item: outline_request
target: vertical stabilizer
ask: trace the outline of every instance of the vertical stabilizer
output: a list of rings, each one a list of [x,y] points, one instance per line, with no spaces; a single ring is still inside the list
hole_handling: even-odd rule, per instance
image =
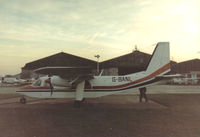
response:
[[[169,42],[159,42],[156,47],[154,51],[151,59],[147,68],[146,72],[149,74],[151,74],[157,71],[159,71],[163,68],[169,67],[170,65],[170,55]],[[168,70],[170,70],[169,68]]]

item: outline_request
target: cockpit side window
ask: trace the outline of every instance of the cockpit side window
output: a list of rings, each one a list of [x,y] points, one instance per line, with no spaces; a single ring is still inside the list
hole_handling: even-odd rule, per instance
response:
[[[41,80],[39,79],[33,83],[33,86],[40,86],[41,84]]]

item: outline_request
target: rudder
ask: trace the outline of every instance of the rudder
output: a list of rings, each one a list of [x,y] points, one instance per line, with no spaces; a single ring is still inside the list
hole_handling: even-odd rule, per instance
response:
[[[154,72],[158,71],[162,68],[164,67],[166,67],[164,68],[169,67],[170,63],[170,55],[169,42],[159,42],[156,47],[153,53],[152,57],[146,70],[147,73],[150,74],[154,73]],[[168,70],[170,71],[170,67]]]

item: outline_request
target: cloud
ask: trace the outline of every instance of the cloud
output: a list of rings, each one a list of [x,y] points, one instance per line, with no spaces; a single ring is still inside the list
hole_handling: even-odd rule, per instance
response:
[[[192,43],[191,49],[199,50],[194,46],[200,43],[198,39],[200,35],[199,30],[200,23],[199,10],[200,1],[196,0],[189,1],[169,0],[123,0],[103,0],[99,1],[89,0],[76,0],[78,1],[68,0],[14,0],[10,1],[4,0],[0,0],[0,34],[1,36],[0,41],[1,55],[16,56],[21,51],[20,57],[28,58],[31,59],[59,52],[62,50],[71,53],[91,58],[93,58],[93,53],[100,52],[97,54],[101,54],[101,59],[105,59],[131,52],[136,44],[140,50],[150,53],[153,49],[152,44],[161,41],[170,41],[172,46],[173,55],[179,54],[179,48],[184,45],[185,45],[184,51],[188,50],[187,44]]]

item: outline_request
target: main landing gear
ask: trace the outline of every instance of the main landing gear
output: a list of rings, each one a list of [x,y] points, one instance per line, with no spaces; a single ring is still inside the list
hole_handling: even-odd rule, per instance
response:
[[[20,103],[25,104],[26,104],[26,98],[24,96],[20,98]]]
[[[81,107],[81,103],[85,101],[85,99],[84,97],[81,101],[77,100],[74,101],[74,107],[76,108],[80,108]]]

